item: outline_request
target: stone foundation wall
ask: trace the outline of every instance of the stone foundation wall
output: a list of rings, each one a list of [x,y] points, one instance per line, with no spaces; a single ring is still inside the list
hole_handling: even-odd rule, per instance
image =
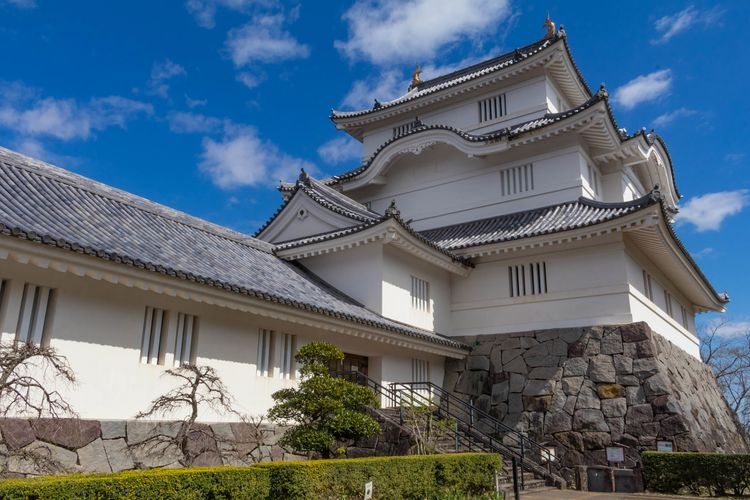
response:
[[[607,465],[605,447],[611,445],[626,447],[626,467],[640,462],[640,450],[656,450],[656,440],[673,441],[675,451],[702,451],[749,452],[748,441],[736,418],[729,408],[709,368],[651,330],[645,322],[625,325],[562,329],[460,338],[474,348],[465,360],[446,362],[445,388],[459,396],[473,400],[476,405],[515,429],[526,432],[538,442],[555,447],[560,461],[570,476],[575,465]]]
[[[179,432],[182,422],[126,421],[104,421],[73,419],[33,419],[7,418],[0,420],[0,476],[10,477],[79,472],[115,472],[132,469],[179,468],[187,464],[185,455],[179,447],[167,441]],[[214,423],[210,424],[196,424],[189,435],[187,453],[193,458],[191,466],[246,465],[263,461],[301,460],[309,457],[295,454],[277,444],[284,431],[284,427],[263,424],[256,426],[246,423]],[[382,427],[381,434],[371,439],[349,444],[345,457],[409,454],[411,436],[396,423],[381,415],[375,414]]]

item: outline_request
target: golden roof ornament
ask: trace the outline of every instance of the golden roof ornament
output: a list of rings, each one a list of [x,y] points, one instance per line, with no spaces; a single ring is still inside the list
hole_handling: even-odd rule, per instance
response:
[[[417,87],[418,85],[422,83],[421,75],[422,71],[421,67],[417,64],[413,73],[411,83],[410,90],[413,88]]]
[[[555,24],[550,18],[548,14],[545,21],[543,25],[547,30],[547,31],[544,37],[546,39],[554,38],[556,33],[555,28]]]

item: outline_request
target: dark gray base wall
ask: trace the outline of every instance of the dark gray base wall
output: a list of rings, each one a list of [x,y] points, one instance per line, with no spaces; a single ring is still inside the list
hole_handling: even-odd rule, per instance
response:
[[[0,420],[0,476],[8,477],[83,472],[116,472],[129,469],[180,468],[187,463],[185,455],[178,446],[166,441],[177,434],[182,422],[126,421],[105,421],[74,419],[34,419],[6,418]],[[309,457],[292,453],[277,444],[286,428],[267,424],[256,426],[245,423],[195,424],[186,448],[193,459],[190,466],[246,465],[263,461],[282,461],[301,460]],[[353,457],[410,454],[409,436],[395,423],[376,415],[383,430],[381,434],[367,441],[350,443],[345,457]]]
[[[538,442],[555,447],[558,457],[571,474],[575,465],[607,465],[605,448],[609,445],[626,447],[626,468],[640,461],[639,451],[655,450],[657,440],[672,441],[675,451],[715,451],[748,453],[749,448],[745,435],[725,401],[709,367],[651,331],[645,322],[627,325],[601,326],[459,338],[474,348],[465,360],[446,362],[445,388],[461,397],[474,399],[475,404],[513,428],[526,432]]]

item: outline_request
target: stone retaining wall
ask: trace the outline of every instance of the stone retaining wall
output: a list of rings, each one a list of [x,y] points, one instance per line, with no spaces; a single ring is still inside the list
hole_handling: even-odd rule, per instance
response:
[[[33,419],[8,418],[0,420],[0,476],[9,477],[75,472],[115,472],[132,469],[169,468],[183,467],[186,462],[185,453],[168,440],[179,432],[182,423],[134,420],[122,421],[104,421],[73,419]],[[266,424],[256,425],[239,423],[196,424],[189,435],[187,452],[192,458],[191,466],[245,465],[262,461],[299,460],[308,458],[293,453],[277,444],[285,428]],[[381,424],[382,433],[372,439],[350,444],[345,457],[409,454],[411,436],[394,422],[380,415],[375,415]]]
[[[611,445],[626,447],[626,467],[640,462],[639,451],[656,449],[656,440],[673,441],[675,451],[704,451],[749,452],[748,441],[736,418],[727,405],[709,368],[651,330],[645,322],[627,325],[564,329],[459,338],[474,348],[465,360],[446,362],[445,388],[459,396],[473,400],[476,405],[515,429],[525,432],[539,442],[556,448],[557,455],[570,477],[575,465],[607,465],[605,447]]]

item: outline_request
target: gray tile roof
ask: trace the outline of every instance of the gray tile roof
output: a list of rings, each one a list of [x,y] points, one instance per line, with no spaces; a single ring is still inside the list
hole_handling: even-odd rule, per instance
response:
[[[326,185],[325,183],[312,178],[303,169],[297,181],[289,186],[290,193],[284,202],[268,220],[256,231],[255,236],[261,235],[283,211],[298,191],[304,193],[311,199],[323,207],[360,223],[369,223],[380,219],[381,215],[374,212],[362,204]]]
[[[448,250],[454,250],[521,239],[575,229],[601,223],[621,217],[658,203],[660,198],[655,191],[643,197],[626,203],[602,203],[583,198],[576,201],[479,220],[422,231],[421,234],[427,239]]]
[[[419,98],[460,84],[503,69],[526,59],[558,43],[562,42],[573,63],[575,74],[586,90],[591,95],[590,90],[574,61],[570,52],[565,36],[561,32],[559,36],[553,39],[542,39],[499,56],[423,82],[413,88],[406,94],[392,101],[384,103],[377,102],[371,109],[352,111],[339,111],[333,110],[330,118],[334,121],[341,119],[363,116],[415,100]]]
[[[333,289],[299,266],[276,257],[269,244],[135,196],[0,147],[0,237],[16,237],[187,280],[241,294],[361,324],[455,348],[466,348],[462,344],[425,330],[409,326],[380,316]]]

